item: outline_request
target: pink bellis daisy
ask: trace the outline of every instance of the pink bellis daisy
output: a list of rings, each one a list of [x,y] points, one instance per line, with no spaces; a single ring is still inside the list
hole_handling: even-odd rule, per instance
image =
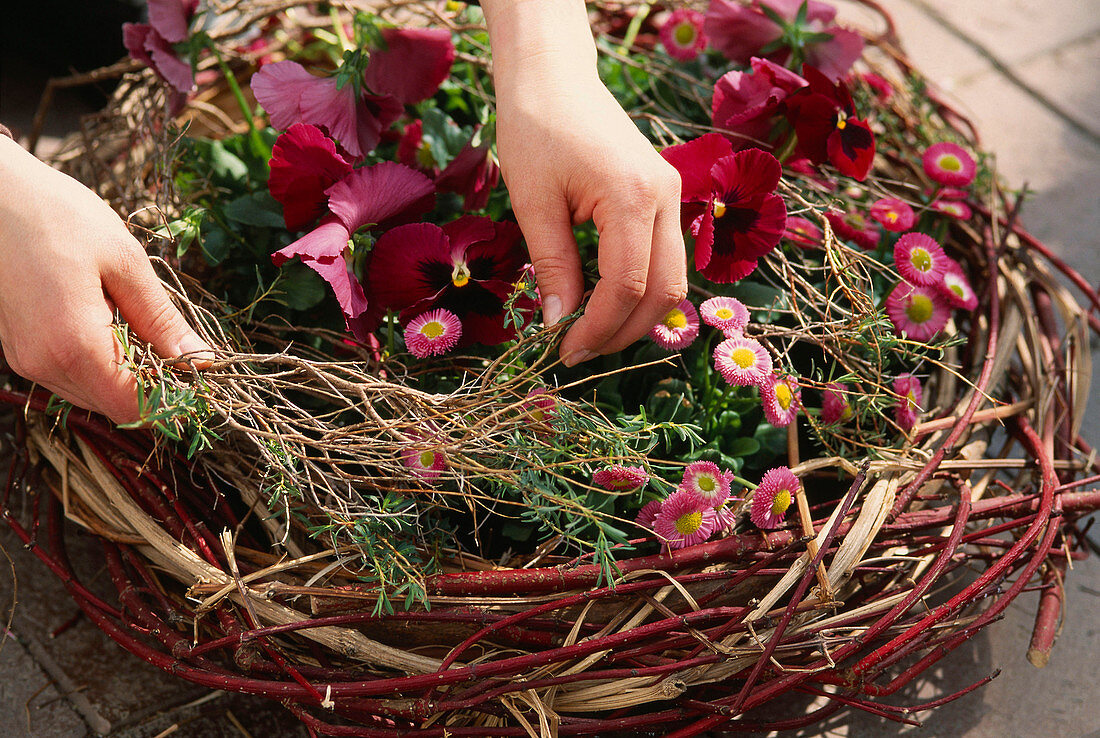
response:
[[[921,404],[923,397],[923,391],[919,379],[911,374],[906,373],[898,376],[893,385],[894,392],[898,395],[899,399],[895,409],[895,420],[905,433],[912,429],[921,411]]]
[[[685,298],[663,318],[661,322],[655,325],[649,332],[650,338],[662,348],[671,351],[678,351],[690,345],[699,334],[700,326],[699,314],[693,304]]]
[[[707,461],[697,461],[688,465],[685,469],[682,480],[678,488],[695,494],[705,501],[710,507],[716,507],[722,504],[729,496],[731,484],[731,474],[721,471],[715,463]]]
[[[594,473],[592,479],[593,483],[610,491],[620,492],[637,490],[646,484],[650,477],[641,467],[618,464],[614,464]]]
[[[821,228],[811,221],[800,217],[788,217],[784,237],[800,248],[807,249],[821,248],[824,236]]]
[[[653,525],[654,532],[661,537],[670,549],[677,549],[701,543],[707,540],[715,529],[716,521],[714,508],[690,491],[677,490],[664,500]]]
[[[909,230],[913,225],[916,219],[915,213],[908,204],[898,198],[880,198],[871,205],[870,212],[871,218],[878,222],[888,231],[899,233]]]
[[[703,15],[697,11],[685,8],[678,8],[671,13],[659,31],[660,40],[669,55],[681,61],[693,61],[706,46],[706,39],[703,32]]]
[[[654,524],[663,504],[663,500],[653,500],[642,507],[635,519],[635,523],[641,527],[649,530],[653,530]]]
[[[922,157],[923,168],[930,178],[939,183],[954,187],[965,187],[973,181],[976,173],[976,165],[974,160],[968,152],[959,145],[949,142],[940,142],[927,147]]]
[[[801,487],[801,482],[787,466],[772,469],[765,473],[753,496],[750,511],[750,518],[757,527],[767,530],[777,528],[782,524],[787,510]]]
[[[877,247],[881,237],[877,227],[872,222],[860,212],[848,212],[841,214],[829,212],[826,217],[836,236],[842,240],[851,242],[864,251],[872,251]]]
[[[742,334],[748,324],[750,316],[747,307],[740,301],[735,298],[726,296],[717,296],[705,300],[700,307],[700,312],[703,322],[722,331],[727,338]]]
[[[695,267],[703,276],[714,282],[727,283],[738,281],[754,272],[758,260],[775,247],[783,233],[786,219],[786,207],[781,197],[775,193],[782,170],[774,156],[759,149],[748,149],[734,153],[731,143],[719,133],[709,133],[685,143],[663,149],[662,156],[677,169],[681,177],[682,225],[695,236]]]
[[[823,423],[830,425],[846,421],[852,417],[853,411],[847,398],[849,390],[846,384],[834,382],[829,382],[822,393],[822,403],[821,418]]]
[[[421,445],[415,445],[402,451],[401,456],[402,462],[414,476],[425,482],[432,482],[438,478],[446,466],[446,458],[444,453],[438,449],[427,448]]]
[[[940,283],[947,266],[947,257],[942,248],[935,240],[926,234],[913,232],[902,235],[895,244],[894,253],[896,269],[903,279],[916,286],[928,287]]]
[[[409,351],[419,358],[442,355],[453,349],[458,342],[462,331],[461,322],[454,313],[440,308],[418,315],[409,322],[404,332],[405,341]]]
[[[978,303],[978,299],[960,264],[954,260],[948,257],[942,283],[938,285],[941,293],[953,307],[970,311],[976,310]]]
[[[968,220],[972,215],[972,210],[966,202],[961,200],[943,199],[937,199],[930,204],[930,207],[938,212],[943,213],[959,220]]]
[[[801,394],[797,380],[790,376],[781,376],[773,372],[759,384],[760,396],[768,422],[777,427],[785,427],[795,420],[801,405]]]
[[[714,350],[715,367],[729,384],[740,386],[751,386],[756,385],[768,376],[772,369],[772,359],[766,348],[756,340],[745,337],[734,336],[723,341]]]
[[[727,503],[720,505],[715,508],[715,516],[716,520],[715,529],[717,532],[724,533],[731,530],[735,527],[737,520],[737,514],[738,502],[734,501],[727,501]]]
[[[950,317],[950,308],[936,287],[921,287],[902,282],[897,285],[886,299],[885,310],[897,333],[915,341],[927,341],[945,327]]]
[[[554,395],[550,394],[546,388],[540,387],[535,387],[528,392],[524,402],[525,407],[529,416],[533,421],[541,423],[550,420],[556,412],[557,401]]]

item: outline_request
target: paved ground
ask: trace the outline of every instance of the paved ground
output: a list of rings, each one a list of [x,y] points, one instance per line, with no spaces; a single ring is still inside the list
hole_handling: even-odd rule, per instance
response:
[[[1000,171],[1011,184],[1028,185],[1033,194],[1022,216],[1028,227],[1076,266],[1094,284],[1100,280],[1100,63],[1100,0],[880,0],[895,15],[906,47],[922,70],[974,117],[988,149],[996,152]],[[98,732],[130,738],[161,736],[300,736],[306,733],[275,706],[249,698],[212,693],[170,678],[121,651],[85,619],[50,637],[77,613],[62,587],[5,529],[0,535],[0,623],[6,622],[12,600],[19,604],[0,648],[0,736],[84,736]],[[904,699],[911,701],[963,686],[999,667],[1002,674],[983,690],[926,715],[923,729],[900,727],[858,714],[805,732],[802,736],[935,736],[939,738],[1100,737],[1100,683],[1094,676],[1100,652],[1100,561],[1089,559],[1069,574],[1066,622],[1049,667],[1038,671],[1023,658],[1035,608],[1035,595],[1020,597],[1002,620],[952,656]],[[33,80],[34,69],[18,68],[7,58],[0,81],[0,120],[25,128],[35,97],[33,84],[12,85],[14,75]],[[75,562],[95,578],[100,565],[94,540],[81,539]],[[1094,412],[1086,425],[1085,438],[1100,442],[1100,421]],[[50,125],[64,131],[66,116],[63,109]],[[861,17],[858,8],[845,8],[852,17]]]

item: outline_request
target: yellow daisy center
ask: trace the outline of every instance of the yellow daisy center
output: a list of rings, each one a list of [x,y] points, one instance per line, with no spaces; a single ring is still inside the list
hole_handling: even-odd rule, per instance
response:
[[[777,492],[772,502],[771,511],[773,515],[784,515],[791,503],[792,499],[791,493],[788,489],[784,489]]]
[[[966,294],[961,284],[955,283],[950,283],[947,285],[949,290],[955,294],[961,299],[966,299]]]
[[[962,162],[955,154],[945,154],[939,160],[939,166],[943,169],[949,171],[956,172],[962,170]]]
[[[730,359],[744,370],[755,365],[756,361],[756,356],[755,352],[748,348],[741,347],[733,350],[730,354]]]
[[[911,297],[905,311],[907,316],[915,323],[924,323],[931,319],[934,311],[934,306],[932,301],[927,295],[917,294]]]
[[[847,420],[852,417],[853,413],[851,406],[847,404],[845,404],[841,412],[841,420]]]
[[[702,475],[697,480],[697,484],[700,489],[705,492],[713,492],[717,487],[716,480],[712,477],[708,475]]]
[[[420,453],[418,458],[420,466],[427,468],[433,466],[435,461],[435,452],[428,450]]]
[[[439,321],[429,321],[422,326],[419,332],[426,337],[430,339],[437,339],[445,333],[445,326]]]
[[[686,314],[678,308],[675,308],[667,314],[663,322],[667,328],[675,330],[687,328],[688,320]]]
[[[896,223],[899,217],[897,212],[891,210],[887,212],[886,217],[891,223]]]
[[[685,22],[677,25],[674,30],[673,37],[677,44],[683,46],[687,46],[694,43],[696,36],[696,32],[694,27],[690,22]]]
[[[782,382],[776,384],[775,389],[775,393],[777,401],[781,407],[785,410],[789,409],[793,399],[793,395],[788,385]]]
[[[929,251],[923,248],[918,247],[913,249],[910,253],[910,263],[916,269],[921,272],[927,272],[931,270],[933,265],[931,255]]]
[[[733,318],[733,311],[726,307],[720,307],[715,312],[715,316],[722,320],[728,320]]]
[[[919,409],[919,407],[913,390],[910,390],[907,396],[907,400],[909,409]]]
[[[695,511],[682,515],[676,519],[674,526],[676,531],[682,535],[688,535],[697,531],[702,525],[702,511]]]

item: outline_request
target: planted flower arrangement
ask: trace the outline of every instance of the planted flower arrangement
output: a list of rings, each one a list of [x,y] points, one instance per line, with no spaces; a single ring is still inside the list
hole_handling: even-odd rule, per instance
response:
[[[1068,560],[1084,554],[1077,519],[1098,507],[1092,451],[1078,434],[1089,377],[1088,337],[1096,322],[1061,282],[1072,282],[1095,307],[1097,294],[1019,225],[1019,201],[994,179],[972,132],[907,63],[886,15],[875,30],[844,29],[826,3],[714,0],[704,7],[603,3],[591,6],[603,80],[682,179],[682,222],[689,250],[689,296],[636,345],[570,369],[557,362],[557,340],[576,316],[545,326],[534,275],[494,159],[492,79],[479,9],[456,3],[403,3],[354,14],[311,4],[244,2],[217,18],[185,1],[124,33],[132,55],[152,67],[124,78],[108,116],[67,157],[67,165],[145,229],[180,306],[218,354],[201,372],[159,359],[120,326],[149,430],[117,429],[15,385],[3,397],[29,408],[6,505],[26,478],[49,486],[43,521],[4,518],[60,576],[86,613],[130,652],[196,683],[278,698],[314,732],[329,735],[682,735],[801,727],[848,708],[903,722],[988,681],[921,705],[895,705],[889,697],[990,622],[1026,587],[1043,589],[1028,658],[1043,665],[1054,642]],[[118,602],[101,601],[74,578],[63,553],[62,513],[102,537]],[[793,693],[818,698],[804,714],[753,711]],[[591,225],[575,229],[587,272],[594,279],[598,235]]]

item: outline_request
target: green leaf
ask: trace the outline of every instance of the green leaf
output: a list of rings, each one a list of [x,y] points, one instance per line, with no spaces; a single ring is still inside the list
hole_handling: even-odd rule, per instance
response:
[[[285,228],[281,205],[267,192],[263,191],[239,197],[229,202],[226,206],[224,211],[227,218],[234,222],[245,225],[276,228]]]
[[[286,305],[295,310],[307,310],[319,304],[329,293],[325,282],[314,270],[298,262],[293,262],[284,266],[280,273],[279,287],[281,287]]]
[[[229,255],[231,240],[230,235],[223,229],[216,225],[211,225],[202,235],[200,242],[204,258],[212,266],[217,266]]]
[[[760,443],[756,438],[743,437],[739,437],[731,440],[725,447],[727,455],[734,457],[739,457],[748,456],[756,453],[761,447]]]
[[[229,151],[221,141],[212,141],[209,146],[208,160],[215,176],[225,179],[236,181],[244,181],[248,174],[248,167],[242,159]]]

